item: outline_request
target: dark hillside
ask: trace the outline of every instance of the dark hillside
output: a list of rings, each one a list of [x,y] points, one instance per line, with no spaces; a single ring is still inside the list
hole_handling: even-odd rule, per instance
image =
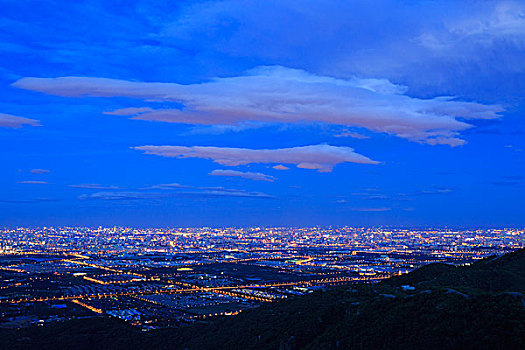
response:
[[[405,284],[411,284],[423,287],[444,287],[457,288],[480,292],[488,292],[521,291],[525,290],[525,249],[519,250],[499,257],[495,256],[480,260],[469,266],[460,266],[456,267],[442,264],[430,264],[405,275],[394,277],[382,283],[385,285],[399,286]]]

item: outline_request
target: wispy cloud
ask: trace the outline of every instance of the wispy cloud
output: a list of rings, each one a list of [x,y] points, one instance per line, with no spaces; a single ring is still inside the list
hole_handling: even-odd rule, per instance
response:
[[[16,203],[22,204],[31,203],[50,202],[55,202],[59,200],[52,198],[35,198],[33,199],[0,199],[0,203],[9,203],[18,204]]]
[[[165,198],[166,196],[162,194],[158,193],[129,192],[98,192],[90,194],[83,194],[78,197],[79,199],[84,200],[96,199],[103,200],[135,200],[150,199]]]
[[[412,200],[412,198],[410,197],[427,196],[442,195],[446,194],[450,194],[454,192],[454,189],[445,187],[435,187],[427,189],[419,190],[418,190],[406,193],[398,193],[396,198],[400,200]]]
[[[105,190],[119,189],[119,187],[117,186],[111,186],[113,185],[107,186],[99,184],[74,184],[72,185],[68,185],[68,187],[75,188],[86,189]]]
[[[417,191],[411,194],[412,195],[427,195],[446,194],[451,193],[454,191],[452,189],[448,188],[435,188],[433,189],[423,190]]]
[[[275,177],[261,173],[257,172],[244,172],[232,170],[226,170],[216,169],[209,173],[209,175],[216,176],[235,177],[239,177],[256,181],[262,181],[273,182],[275,179]]]
[[[499,1],[487,3],[487,11],[464,17],[459,19],[447,21],[443,27],[441,32],[435,33],[429,32],[425,32],[418,37],[419,42],[423,45],[433,50],[450,52],[454,50],[459,52],[456,54],[472,53],[475,49],[486,48],[496,45],[500,40],[506,40],[510,46],[522,47],[525,42],[525,6],[522,2],[516,1]]]
[[[247,130],[259,129],[261,128],[275,125],[277,123],[253,122],[241,122],[231,125],[222,124],[212,125],[198,125],[192,128],[192,129],[185,133],[185,135],[221,135],[230,132],[239,132]]]
[[[176,191],[175,193],[171,193],[167,196],[198,196],[200,193],[204,196],[222,196],[245,197],[275,198],[273,196],[258,192],[251,192],[240,189],[232,189],[219,186],[214,187],[204,186],[198,186],[184,185],[177,183],[166,183],[164,184],[159,184],[150,186],[142,189],[143,190],[149,190],[156,189],[154,190]]]
[[[349,209],[352,211],[363,212],[382,212],[391,211],[392,209],[393,208],[385,207],[380,207],[376,208],[353,208]]]
[[[364,190],[367,192],[364,192],[352,193],[352,196],[361,197],[362,199],[369,200],[385,200],[391,198],[388,196],[383,194],[377,193],[374,191],[370,191]]]
[[[178,183],[168,183],[166,184],[161,184],[153,185],[149,187],[143,188],[146,189],[157,189],[168,190],[184,188],[195,188],[194,186],[182,185]]]
[[[137,190],[129,191],[104,191],[93,193],[80,195],[78,198],[82,200],[165,200],[173,198],[202,198],[225,197],[254,198],[272,199],[276,197],[260,192],[220,187],[212,187],[184,185],[177,183],[164,183],[141,188]],[[117,187],[113,188],[92,184],[86,184],[82,185],[71,185],[71,187],[90,189],[118,189]]]
[[[274,197],[264,193],[258,192],[251,192],[240,190],[227,189],[218,187],[204,190],[197,188],[192,191],[166,192],[117,192],[113,191],[109,192],[99,192],[91,194],[84,194],[78,197],[79,199],[84,200],[96,199],[101,200],[144,200],[165,199],[185,197],[194,198],[232,197],[246,198],[250,198],[273,199]]]
[[[31,169],[30,172],[34,174],[41,174],[50,173],[50,170],[46,169]]]
[[[177,158],[197,158],[210,159],[219,164],[229,166],[235,166],[253,163],[276,163],[295,164],[297,167],[305,169],[313,169],[323,172],[330,172],[335,165],[346,162],[366,164],[376,164],[380,163],[367,157],[354,152],[353,148],[345,147],[339,147],[327,145],[317,145],[300,147],[276,149],[255,149],[235,148],[213,147],[195,146],[191,147],[179,146],[146,146],[132,147],[142,151],[146,154]]]
[[[349,203],[348,202],[348,200],[344,199],[339,199],[332,201],[332,203],[341,204]]]
[[[40,125],[39,121],[37,120],[22,117],[10,115],[8,114],[0,113],[0,127],[11,128],[20,128],[25,125],[38,126]]]
[[[505,176],[498,180],[493,181],[489,182],[494,185],[501,186],[515,186],[524,185],[525,183],[525,176],[517,175],[508,175],[510,176]]]
[[[340,133],[333,135],[336,137],[349,137],[357,139],[367,139],[371,137],[356,132],[348,131],[344,131]]]
[[[305,71],[279,66],[263,66],[252,70],[243,75],[226,78],[216,78],[208,82],[186,85],[171,83],[149,83],[90,77],[23,78],[12,84],[17,87],[67,97],[127,97],[153,101],[165,101],[183,104],[183,109],[152,109],[148,107],[128,108],[109,112],[113,114],[133,115],[133,119],[207,125],[236,124],[249,121],[290,123],[317,122],[364,128],[376,132],[392,134],[409,140],[431,144],[461,145],[465,142],[459,136],[461,131],[473,127],[463,120],[474,119],[495,119],[504,108],[500,106],[458,101],[451,97],[440,97],[429,99],[414,98],[406,95],[406,87],[394,84],[385,79],[342,79],[312,74]]]
[[[141,107],[137,108],[135,107],[132,107],[128,108],[123,108],[112,111],[107,111],[103,112],[104,114],[113,115],[130,116],[153,111],[153,109],[149,107]]]
[[[363,192],[358,192],[352,193],[352,196],[357,197],[364,200],[373,200],[382,201],[386,200],[397,201],[409,201],[414,199],[411,197],[440,195],[453,193],[455,191],[451,188],[439,187],[432,187],[432,188],[414,191],[405,193],[389,194],[383,194],[378,191],[378,189],[372,188],[368,188],[363,190]]]

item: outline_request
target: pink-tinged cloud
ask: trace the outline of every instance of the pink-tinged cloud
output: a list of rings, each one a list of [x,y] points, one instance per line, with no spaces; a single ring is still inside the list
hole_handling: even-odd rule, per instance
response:
[[[279,164],[277,165],[272,167],[273,169],[280,170],[290,170],[288,169],[290,168],[283,165]]]
[[[132,148],[143,151],[146,154],[177,158],[198,158],[209,159],[219,164],[227,166],[233,166],[244,165],[254,163],[274,163],[295,164],[298,168],[309,169],[313,169],[323,172],[330,172],[335,165],[346,162],[366,164],[376,164],[380,163],[367,157],[354,152],[353,148],[324,145],[316,145],[299,147],[276,149],[255,149],[235,148],[209,147],[195,146],[191,147],[179,146],[155,146],[147,145]]]
[[[169,183],[165,184],[161,184],[155,185],[148,187],[142,189],[158,189],[167,190],[178,189],[193,188],[197,188],[193,186],[183,185],[182,185],[178,183]]]
[[[48,184],[48,182],[44,181],[33,181],[29,180],[27,181],[21,181],[16,183],[21,184],[38,184],[36,185],[44,184]]]
[[[261,173],[257,172],[244,172],[232,170],[226,170],[216,169],[209,173],[209,175],[216,176],[235,177],[239,177],[256,181],[260,181],[273,182],[275,179],[275,177]]]
[[[41,126],[38,120],[31,119],[2,113],[0,113],[0,127],[11,128],[20,128],[25,125],[37,126]]]
[[[394,84],[385,79],[342,79],[312,74],[305,71],[278,66],[263,66],[250,71],[244,75],[225,78],[216,78],[207,82],[185,85],[173,83],[147,83],[103,78],[83,77],[39,78],[23,78],[14,83],[16,87],[65,97],[127,97],[151,101],[183,103],[183,109],[154,109],[143,107],[121,109],[109,113],[114,114],[133,115],[133,119],[207,125],[239,124],[245,122],[270,122],[289,123],[320,122],[351,127],[361,127],[376,132],[392,134],[409,140],[431,144],[462,145],[465,141],[459,138],[460,132],[473,126],[464,120],[499,118],[502,106],[458,101],[451,97],[438,97],[430,99],[413,98],[405,94],[406,87]]]
[[[33,174],[41,174],[50,173],[50,170],[46,169],[32,169],[29,171]]]

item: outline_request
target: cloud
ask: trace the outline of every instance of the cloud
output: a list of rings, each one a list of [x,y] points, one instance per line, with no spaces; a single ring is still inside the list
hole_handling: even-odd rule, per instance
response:
[[[216,169],[209,173],[209,175],[216,176],[239,177],[256,181],[262,181],[273,182],[275,179],[275,177],[261,173],[257,172],[244,172],[232,170],[226,170]]]
[[[11,203],[15,204],[17,203],[22,204],[31,203],[50,202],[55,202],[59,200],[52,198],[35,198],[33,199],[13,199],[15,200],[7,199],[0,199],[0,203]]]
[[[98,184],[75,184],[73,185],[68,185],[68,187],[75,188],[87,189],[106,190],[117,189],[120,187],[116,186],[106,186]]]
[[[502,179],[489,182],[492,183],[490,184],[501,186],[517,186],[525,184],[525,176],[517,175],[508,175],[510,176],[506,176],[502,177]]]
[[[82,200],[98,199],[103,200],[132,200],[153,199],[166,197],[161,194],[157,193],[128,192],[98,192],[96,193],[79,195],[81,196],[77,197]]]
[[[248,192],[244,190],[224,188],[225,187],[216,187],[196,186],[184,185],[177,183],[169,183],[165,184],[159,184],[148,187],[142,190],[148,190],[152,189],[161,190],[178,191],[173,196],[196,196],[200,194],[204,196],[218,196],[251,197],[271,198],[275,198],[275,197],[259,192]]]
[[[525,183],[522,181],[504,180],[501,180],[497,181],[491,181],[490,183],[494,185],[501,186],[517,186],[522,185]]]
[[[46,169],[32,169],[29,171],[33,174],[41,174],[50,173],[50,170]]]
[[[408,193],[399,193],[398,195],[398,199],[411,200],[411,198],[409,197],[422,196],[429,196],[446,194],[450,194],[454,192],[454,190],[450,188],[442,187],[436,187],[432,188],[423,190],[419,190]]]
[[[379,195],[373,195],[365,196],[364,198],[368,200],[385,200],[389,199],[389,197],[385,195],[381,195],[377,194]]]
[[[158,189],[167,190],[183,188],[196,188],[193,186],[182,185],[178,183],[169,183],[167,184],[161,184],[155,185],[145,188],[146,189]]]
[[[442,31],[436,35],[426,32],[419,37],[421,44],[435,50],[457,50],[466,51],[471,53],[475,45],[486,48],[498,44],[498,41],[506,40],[510,45],[523,48],[525,41],[525,6],[522,2],[508,1],[488,3],[484,10],[473,15],[453,20],[446,21]]]
[[[372,188],[364,189],[364,192],[358,192],[352,193],[352,196],[358,197],[364,200],[381,201],[385,200],[398,201],[408,201],[415,200],[410,197],[425,196],[431,196],[436,195],[449,194],[454,192],[454,190],[450,188],[440,187],[433,187],[429,189],[418,190],[406,193],[399,193],[392,195],[388,195],[379,193],[377,189]]]
[[[139,189],[141,191],[104,191],[88,194],[81,194],[78,198],[82,200],[159,200],[175,198],[203,198],[226,197],[274,199],[276,197],[260,192],[245,191],[241,189],[233,189],[221,187],[204,187],[184,185],[177,183],[166,183],[164,184],[159,184]],[[117,189],[117,186],[101,186],[97,184],[86,184],[82,185],[69,185],[73,187],[91,189]],[[158,190],[152,193],[148,190]]]
[[[275,123],[253,122],[240,122],[234,125],[225,125],[221,124],[215,125],[208,125],[204,126],[200,125],[194,127],[189,131],[184,134],[189,135],[221,135],[230,132],[239,132],[247,130],[259,129],[261,128],[275,125]]]
[[[16,182],[19,184],[49,184],[48,182],[44,181],[37,181],[27,180],[29,181],[24,181]]]
[[[113,111],[109,111],[103,112],[104,114],[113,115],[129,116],[153,111],[153,109],[148,107],[134,108],[136,107],[129,107],[131,108],[126,108],[118,109]]]
[[[344,204],[348,203],[348,200],[344,199],[339,199],[332,202],[333,203],[340,204]]]
[[[355,132],[348,131],[344,131],[340,133],[333,136],[338,137],[349,137],[357,139],[367,139],[371,137],[369,136],[363,135],[359,133]]]
[[[411,195],[426,195],[445,194],[452,193],[453,191],[452,189],[448,188],[436,188],[434,189],[417,191]]]
[[[235,166],[256,163],[276,163],[295,164],[297,167],[305,169],[313,169],[323,172],[330,172],[335,165],[345,162],[359,163],[364,164],[378,164],[379,162],[372,160],[365,156],[355,153],[352,148],[346,147],[339,147],[327,145],[316,145],[300,147],[276,149],[258,149],[230,148],[195,146],[191,147],[179,146],[153,146],[147,145],[132,148],[143,151],[146,154],[151,154],[165,157],[184,158],[197,158],[210,159],[219,164],[227,166]]]
[[[20,200],[0,199],[0,203],[10,203],[17,204],[34,203],[37,201],[31,200]]]
[[[0,127],[13,128],[21,128],[23,125],[40,126],[40,124],[38,120],[31,119],[2,113],[0,113]]]
[[[140,192],[99,192],[91,194],[84,194],[78,197],[80,200],[142,200],[163,199],[178,198],[182,197],[197,198],[229,197],[249,198],[274,199],[275,197],[259,192],[250,192],[242,190],[236,190],[217,187],[218,188],[212,188],[205,190],[199,190],[197,187],[195,191],[186,191],[166,193]]]
[[[279,164],[274,166],[271,168],[278,170],[289,170],[289,168],[283,165]]]
[[[349,210],[360,212],[380,212],[391,211],[392,209],[393,208],[385,207],[379,207],[377,208],[352,208]]]
[[[183,108],[153,109],[144,107],[128,108],[111,112],[113,114],[133,115],[133,119],[207,125],[231,125],[247,122],[269,122],[292,123],[319,122],[354,127],[362,127],[371,131],[390,134],[413,141],[431,144],[461,145],[465,142],[459,137],[461,132],[473,126],[464,120],[499,118],[502,106],[459,101],[451,97],[439,97],[428,99],[416,98],[406,95],[406,87],[394,84],[387,79],[342,79],[314,74],[301,70],[278,66],[262,66],[249,71],[243,75],[225,78],[216,78],[207,82],[185,85],[173,83],[149,83],[93,77],[23,78],[12,84],[16,87],[66,97],[126,97],[152,101],[181,103]]]
[[[362,198],[360,199],[369,200],[381,200],[396,199],[383,194],[378,193],[377,190],[365,189],[366,192],[362,192],[352,193],[352,196],[356,196]]]

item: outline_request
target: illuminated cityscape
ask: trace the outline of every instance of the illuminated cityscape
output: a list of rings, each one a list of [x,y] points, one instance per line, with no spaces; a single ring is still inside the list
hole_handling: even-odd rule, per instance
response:
[[[219,316],[233,316],[247,309],[332,286],[359,283],[374,283],[391,276],[405,273],[423,265],[440,262],[464,266],[487,256],[507,253],[525,246],[525,229],[406,229],[335,227],[287,228],[178,228],[160,229],[57,227],[39,229],[21,228],[1,230],[0,243],[0,293],[1,327],[14,328],[60,322],[77,318],[110,317],[120,319],[143,330],[165,327],[173,327]]]

